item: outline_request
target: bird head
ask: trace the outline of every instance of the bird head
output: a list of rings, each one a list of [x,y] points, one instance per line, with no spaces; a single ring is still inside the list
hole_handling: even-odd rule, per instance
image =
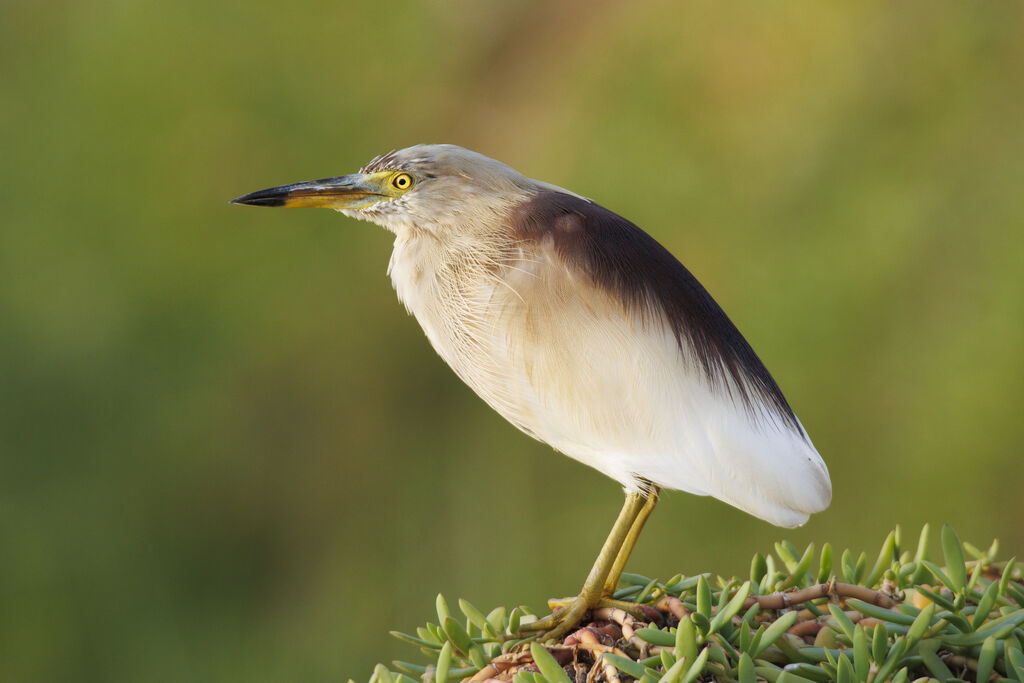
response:
[[[512,206],[539,190],[552,187],[525,177],[510,167],[483,155],[454,145],[418,145],[378,156],[354,174],[279,186],[251,193],[234,199],[232,203],[289,208],[314,207],[334,209],[348,216],[377,223],[396,233],[408,230],[423,230],[440,233],[456,231],[462,233],[476,226],[496,225],[495,219],[505,215]]]

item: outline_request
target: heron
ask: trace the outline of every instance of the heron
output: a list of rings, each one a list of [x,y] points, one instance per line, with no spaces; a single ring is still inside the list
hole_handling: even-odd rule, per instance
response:
[[[547,638],[561,638],[594,607],[615,605],[613,595],[631,552],[663,488],[714,497],[779,527],[797,527],[830,504],[832,492],[828,469],[772,376],[726,314],[688,269],[661,244],[629,220],[577,193],[531,178],[485,155],[447,143],[414,146],[377,156],[354,174],[274,187],[239,196],[233,203],[273,207],[323,207],[384,227],[396,237],[387,271],[399,299],[416,319],[436,352],[475,393],[519,430],[622,484],[626,500],[578,595],[524,628]]]

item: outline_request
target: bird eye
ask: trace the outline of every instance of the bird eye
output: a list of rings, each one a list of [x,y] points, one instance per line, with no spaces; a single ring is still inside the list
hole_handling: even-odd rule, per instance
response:
[[[403,190],[409,189],[413,183],[412,177],[406,173],[399,173],[392,178],[391,183],[396,189]]]

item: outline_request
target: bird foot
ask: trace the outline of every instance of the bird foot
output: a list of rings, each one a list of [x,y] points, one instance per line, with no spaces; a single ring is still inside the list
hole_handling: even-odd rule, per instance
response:
[[[536,621],[520,625],[520,634],[533,633],[538,633],[538,641],[560,640],[582,621],[589,610],[600,605],[601,600],[588,599],[582,595],[576,597],[566,598],[549,601],[549,606],[553,609],[552,613]]]
[[[538,633],[537,639],[541,641],[560,640],[583,621],[589,611],[605,608],[623,610],[635,619],[646,622],[648,618],[636,604],[616,600],[602,595],[596,600],[587,600],[582,596],[548,600],[548,605],[552,613],[536,621],[523,624],[520,628],[520,634],[531,633]]]

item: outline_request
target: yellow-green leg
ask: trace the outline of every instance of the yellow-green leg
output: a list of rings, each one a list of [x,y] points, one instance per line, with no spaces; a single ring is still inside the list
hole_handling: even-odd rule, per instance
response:
[[[523,625],[521,631],[543,631],[542,639],[559,639],[571,630],[583,617],[588,610],[598,606],[604,600],[610,597],[646,520],[655,505],[657,488],[649,498],[637,493],[628,493],[623,507],[592,568],[578,596],[561,609],[535,622]]]
[[[603,592],[605,596],[612,596],[617,588],[619,581],[640,534],[657,503],[660,489],[652,485],[645,501],[634,520],[624,541],[622,546],[617,554],[615,561],[606,579]]]

